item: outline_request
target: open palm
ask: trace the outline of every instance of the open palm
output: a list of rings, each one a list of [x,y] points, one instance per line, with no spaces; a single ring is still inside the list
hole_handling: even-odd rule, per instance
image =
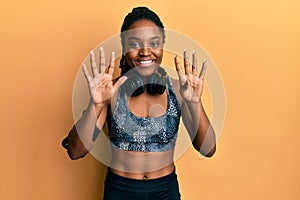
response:
[[[178,74],[180,85],[180,93],[184,100],[192,102],[199,102],[202,95],[204,82],[204,78],[206,71],[206,61],[203,61],[202,66],[201,72],[197,76],[197,61],[196,52],[193,52],[192,57],[192,70],[190,70],[190,65],[187,54],[187,52],[185,49],[184,54],[184,65],[185,73],[183,73],[181,68],[179,59],[175,55],[175,60],[174,58],[176,69]]]
[[[112,97],[119,87],[123,84],[126,79],[126,77],[121,77],[114,85],[113,80],[113,75],[115,63],[115,55],[113,51],[112,53],[109,67],[107,72],[105,72],[105,56],[103,48],[100,48],[100,58],[99,65],[97,65],[94,52],[92,50],[90,53],[90,62],[92,70],[93,75],[91,76],[89,73],[85,64],[82,64],[82,68],[85,76],[88,82],[90,96],[94,104],[106,104]]]

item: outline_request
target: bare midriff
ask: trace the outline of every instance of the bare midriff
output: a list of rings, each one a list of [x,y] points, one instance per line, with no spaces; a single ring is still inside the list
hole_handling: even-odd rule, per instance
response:
[[[161,152],[146,152],[126,151],[115,148],[112,148],[112,158],[110,170],[114,173],[121,176],[129,178],[136,179],[144,180],[153,179],[165,176],[173,172],[174,170],[174,165],[173,161],[174,149],[172,150]]]

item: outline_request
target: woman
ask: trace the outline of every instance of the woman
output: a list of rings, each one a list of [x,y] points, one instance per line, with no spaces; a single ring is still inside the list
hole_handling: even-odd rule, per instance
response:
[[[82,66],[84,74],[88,82],[91,99],[87,108],[80,119],[71,130],[66,140],[68,153],[71,159],[77,159],[86,155],[92,147],[96,136],[107,120],[109,136],[111,142],[112,160],[108,169],[105,183],[104,198],[109,200],[118,199],[124,200],[128,199],[132,200],[137,199],[173,200],[180,199],[177,179],[173,159],[180,117],[182,115],[183,122],[189,134],[195,149],[205,156],[210,157],[214,154],[216,147],[215,135],[201,102],[205,71],[206,67],[204,61],[199,76],[196,68],[197,64],[196,53],[192,53],[192,67],[189,62],[187,52],[184,50],[184,72],[182,71],[179,59],[175,55],[174,60],[179,80],[171,79],[160,65],[162,61],[165,36],[164,27],[158,16],[152,11],[145,7],[134,8],[125,18],[121,30],[121,38],[123,54],[120,62],[121,76],[114,81],[112,77],[114,70],[115,56],[112,52],[110,65],[106,71],[104,50],[100,47],[100,61],[98,66],[93,51],[90,56],[92,75],[88,72],[86,65]]]

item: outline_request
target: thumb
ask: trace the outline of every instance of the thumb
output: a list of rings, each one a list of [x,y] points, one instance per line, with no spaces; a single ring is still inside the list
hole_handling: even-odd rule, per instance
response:
[[[121,76],[123,77],[119,78],[117,82],[115,83],[114,88],[116,91],[127,79],[127,77],[125,76]]]

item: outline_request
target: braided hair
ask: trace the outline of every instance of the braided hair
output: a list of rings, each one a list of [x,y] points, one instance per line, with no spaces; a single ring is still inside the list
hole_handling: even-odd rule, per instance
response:
[[[163,42],[165,38],[164,26],[157,14],[152,11],[146,7],[135,7],[137,8],[133,8],[132,12],[127,15],[124,19],[121,29],[121,38],[123,53],[120,61],[121,75],[123,75],[131,69],[131,68],[126,61],[125,56],[125,51],[124,32],[130,29],[128,28],[135,22],[139,20],[144,19],[151,21],[156,24],[159,28],[163,35]]]

